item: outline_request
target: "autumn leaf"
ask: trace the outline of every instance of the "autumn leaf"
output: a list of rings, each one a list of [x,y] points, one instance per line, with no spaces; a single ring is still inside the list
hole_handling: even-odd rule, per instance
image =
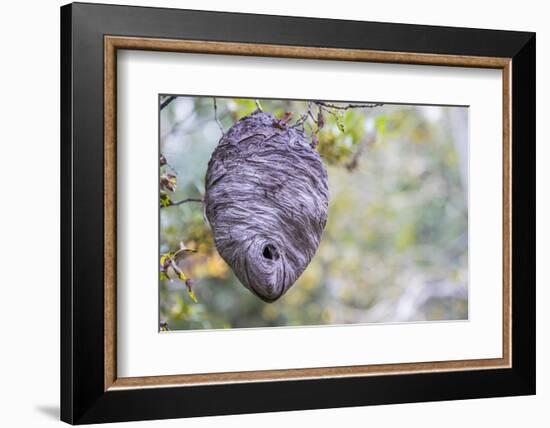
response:
[[[178,274],[178,278],[183,281],[187,281],[188,279],[184,272],[178,269],[177,274]]]
[[[194,303],[198,303],[198,300],[196,296],[192,290],[190,289],[188,289],[188,294],[191,299]]]
[[[278,121],[283,124],[287,124],[291,117],[292,117],[293,113],[291,112],[285,112],[285,113],[281,119]]]
[[[160,180],[160,185],[162,189],[167,190],[173,192],[176,190],[177,184],[177,179],[175,175],[170,173],[165,173],[161,175]]]
[[[292,116],[294,114],[291,112],[285,112],[285,113],[281,119],[275,120],[273,122],[273,126],[274,126],[280,129],[284,129],[286,125]]]
[[[168,328],[168,323],[166,322],[161,322],[159,328],[160,326],[160,331],[164,332],[169,331],[170,331],[169,326]]]
[[[342,133],[345,132],[345,127],[343,121],[342,115],[340,114],[339,113],[336,117],[336,124],[338,128]]]
[[[311,136],[311,146],[314,150],[316,148],[319,142],[318,138],[316,134],[317,133],[312,133]]]
[[[325,122],[323,113],[321,109],[319,109],[317,116],[317,127],[318,131],[322,129],[324,126]]]
[[[191,279],[189,278],[185,280],[185,286],[186,284],[188,294],[194,303],[198,303],[198,300],[192,288],[194,284],[194,281]]]

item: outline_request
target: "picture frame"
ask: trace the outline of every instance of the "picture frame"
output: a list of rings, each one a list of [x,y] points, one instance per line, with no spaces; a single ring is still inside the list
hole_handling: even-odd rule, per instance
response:
[[[61,420],[77,424],[400,403],[535,394],[535,33],[259,15],[74,3],[61,7]],[[127,50],[379,63],[502,69],[502,100],[503,158],[486,160],[502,163],[503,183],[502,253],[497,256],[503,262],[502,307],[502,354],[501,358],[285,369],[159,376],[125,377],[117,376],[117,150],[117,55],[118,50]]]

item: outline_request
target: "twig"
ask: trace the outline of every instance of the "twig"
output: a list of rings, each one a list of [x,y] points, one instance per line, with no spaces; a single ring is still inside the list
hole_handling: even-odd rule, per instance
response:
[[[176,251],[174,253],[172,257],[175,260],[177,256],[179,256],[180,253],[185,252],[189,252],[196,253],[197,251],[196,249],[192,249],[188,248],[182,243],[180,243],[180,248]]]
[[[165,206],[161,204],[160,207],[163,208],[180,205],[190,202],[203,202],[205,201],[201,198],[188,198],[178,201],[172,201],[170,204],[170,205]]]
[[[311,101],[308,101],[307,106],[307,110],[296,122],[292,127],[303,127],[309,115],[315,122],[315,120],[311,113]]]
[[[372,103],[352,104],[348,104],[343,106],[335,104],[325,102],[321,101],[315,101],[313,102],[319,106],[322,106],[326,108],[328,108],[340,110],[345,110],[357,108],[372,108],[384,105],[381,103]]]
[[[180,205],[189,202],[203,202],[205,201],[201,198],[186,198],[186,199],[174,202],[172,202],[172,205]]]
[[[198,120],[193,123],[193,128],[189,129],[178,130],[185,125],[185,123],[179,122],[168,132],[160,137],[164,139],[171,135],[176,134],[180,137],[184,136],[191,135],[201,130],[201,126],[211,121],[213,118],[208,117]],[[223,110],[225,111],[220,111],[219,118],[223,119],[227,117],[229,112],[228,110]]]
[[[160,110],[162,110],[167,106],[174,100],[178,97],[176,96],[169,96],[169,97],[162,102],[161,102],[160,106]]]
[[[213,103],[215,120],[222,134],[222,137],[225,133],[223,127],[219,119],[218,120],[217,107],[217,102],[215,96],[213,99]]]
[[[257,99],[256,98],[255,102],[257,110],[260,110],[258,111],[263,112],[263,109],[259,100]]]
[[[319,109],[322,111],[324,111],[331,115],[337,120],[339,119],[339,117],[337,113],[332,109],[321,104],[318,104]]]
[[[168,162],[165,156],[161,153],[160,154],[160,165],[161,169],[164,165],[166,167],[174,173],[174,175],[177,175],[177,172],[175,168],[169,163]]]

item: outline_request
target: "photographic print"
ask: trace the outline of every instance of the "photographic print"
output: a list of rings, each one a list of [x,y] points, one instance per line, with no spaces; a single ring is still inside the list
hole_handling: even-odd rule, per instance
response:
[[[163,331],[463,320],[468,320],[468,107],[325,100],[265,99],[165,94],[159,95],[159,331]]]
[[[535,153],[536,37],[528,32],[402,24],[77,3],[61,7],[61,103],[60,414],[63,421],[74,424],[115,422],[525,395],[536,394]]]

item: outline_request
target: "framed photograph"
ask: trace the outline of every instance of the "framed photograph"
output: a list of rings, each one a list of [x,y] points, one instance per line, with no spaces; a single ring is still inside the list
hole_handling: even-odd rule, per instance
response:
[[[75,3],[61,7],[61,193],[62,198],[61,367],[61,419],[75,424],[535,394],[535,37],[533,33]]]

